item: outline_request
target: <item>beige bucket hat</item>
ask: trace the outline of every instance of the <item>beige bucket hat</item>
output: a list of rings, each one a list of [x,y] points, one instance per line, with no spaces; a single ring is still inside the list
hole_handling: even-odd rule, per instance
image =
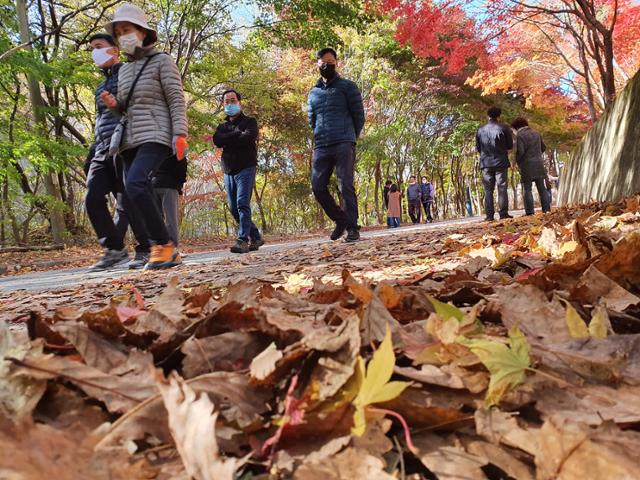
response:
[[[157,42],[157,32],[148,25],[144,11],[139,7],[129,3],[125,3],[115,13],[111,21],[105,25],[105,30],[115,38],[114,29],[115,22],[129,22],[147,30],[147,35],[144,41],[144,45],[150,45]]]

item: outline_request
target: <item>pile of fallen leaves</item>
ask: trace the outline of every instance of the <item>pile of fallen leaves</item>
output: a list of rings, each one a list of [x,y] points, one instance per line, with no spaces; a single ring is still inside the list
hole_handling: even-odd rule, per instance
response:
[[[59,305],[53,314],[31,312],[26,333],[0,331],[0,472],[8,478],[104,479],[190,479],[206,480],[289,478],[304,480],[421,478],[430,479],[640,479],[640,259],[640,196],[615,204],[592,205],[568,222],[561,213],[537,218],[537,224],[520,231],[515,221],[498,235],[488,227],[484,236],[449,235],[438,248],[448,259],[422,258],[422,270],[390,282],[343,270],[337,281],[293,274],[279,283],[246,279],[221,288],[205,284],[182,289],[175,278],[151,304],[136,288],[98,311]],[[327,250],[320,259],[337,255]]]

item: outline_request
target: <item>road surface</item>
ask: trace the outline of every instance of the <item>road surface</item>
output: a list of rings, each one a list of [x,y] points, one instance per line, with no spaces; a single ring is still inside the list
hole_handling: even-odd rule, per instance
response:
[[[18,290],[41,291],[59,288],[67,288],[82,284],[98,284],[106,280],[125,276],[129,271],[125,264],[110,270],[99,272],[87,272],[87,267],[37,272],[0,278],[0,293],[6,293]],[[422,224],[391,229],[367,231],[361,234],[362,239],[398,235],[403,235],[407,233],[420,231],[439,230],[451,226],[457,226],[481,222],[482,217],[469,217],[461,219],[449,220],[428,224]],[[272,252],[311,246],[331,242],[325,237],[265,245],[253,255],[268,255]],[[231,253],[227,250],[189,254],[184,260],[183,264],[190,265],[209,264],[213,262],[218,262],[236,254]]]

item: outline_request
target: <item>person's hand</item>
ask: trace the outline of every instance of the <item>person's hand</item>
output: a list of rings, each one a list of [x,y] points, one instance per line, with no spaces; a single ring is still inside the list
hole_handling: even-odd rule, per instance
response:
[[[188,149],[188,145],[185,136],[179,135],[173,136],[173,152],[176,156],[179,161],[183,160],[186,156],[187,151]]]
[[[116,108],[118,104],[117,101],[116,97],[109,92],[107,91],[103,91],[100,95],[101,98],[105,104],[108,108]]]

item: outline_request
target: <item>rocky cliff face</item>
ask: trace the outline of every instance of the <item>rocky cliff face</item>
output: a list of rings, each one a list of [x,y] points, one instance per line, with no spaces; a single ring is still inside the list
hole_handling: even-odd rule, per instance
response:
[[[562,174],[560,186],[559,199],[561,204],[584,202],[592,200],[612,200],[635,193],[640,191],[640,72],[638,72],[606,112],[584,137],[572,155]]]

